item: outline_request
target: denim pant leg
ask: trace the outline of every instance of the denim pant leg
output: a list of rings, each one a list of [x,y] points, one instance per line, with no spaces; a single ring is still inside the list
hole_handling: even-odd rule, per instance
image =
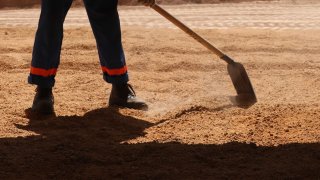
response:
[[[31,84],[35,84],[42,87],[53,87],[55,82],[55,77],[60,61],[60,55],[63,36],[63,24],[67,13],[72,3],[72,0],[42,0],[40,20],[39,21],[38,29],[36,34],[33,52],[32,59],[30,74],[27,81]]]
[[[118,0],[84,0],[85,5],[87,12],[96,40],[99,54],[100,62],[104,76],[105,81],[109,83],[115,84],[119,84],[128,82],[128,75],[124,52],[123,49],[121,39],[121,33],[120,22],[117,7]]]

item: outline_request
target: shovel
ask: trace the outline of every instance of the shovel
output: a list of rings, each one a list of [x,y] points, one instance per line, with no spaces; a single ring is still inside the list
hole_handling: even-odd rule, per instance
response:
[[[188,34],[219,57],[227,63],[227,69],[232,81],[237,93],[235,100],[238,105],[245,105],[243,106],[251,105],[257,102],[257,99],[254,90],[247,73],[243,65],[235,61],[227,55],[222,52],[222,51],[215,47],[210,43],[199,35],[193,31],[188,27],[177,19],[162,8],[155,2],[149,6],[170,21],[175,25]]]

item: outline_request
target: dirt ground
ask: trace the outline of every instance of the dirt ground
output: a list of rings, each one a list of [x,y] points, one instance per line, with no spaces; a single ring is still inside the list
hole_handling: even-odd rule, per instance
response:
[[[95,43],[90,28],[70,28],[65,31],[61,62],[54,91],[56,103],[56,117],[41,118],[30,116],[27,109],[31,106],[35,88],[26,83],[30,62],[35,28],[19,28],[0,28],[0,179],[103,179],[107,178],[128,179],[260,179],[320,179],[320,69],[320,30],[289,30],[281,31],[242,29],[214,30],[197,30],[203,35],[237,60],[244,64],[250,76],[258,98],[258,103],[246,109],[238,107],[229,100],[235,95],[235,91],[227,74],[226,65],[215,56],[196,43],[178,30],[172,29],[150,29],[134,27],[123,27],[123,39],[131,80],[139,96],[145,99],[151,105],[148,112],[107,107],[107,100],[111,87],[102,80]]]
[[[318,3],[318,0],[267,0],[157,0],[157,3],[160,4],[172,5],[175,4],[211,4],[228,3],[232,3],[253,2],[260,2],[277,1],[295,3],[303,3],[307,2],[309,3],[311,2]],[[0,9],[25,8],[39,7],[41,3],[41,0],[0,0]],[[137,1],[139,0],[118,0],[119,5],[127,6],[140,5],[142,4]],[[73,6],[83,6],[83,0],[73,0]]]
[[[0,0],[0,9],[3,8],[25,8],[36,7],[40,5],[41,4],[41,0]],[[247,2],[258,1],[256,0],[157,0],[157,3],[164,4],[179,4],[194,3],[198,4],[207,3],[232,3]],[[142,4],[137,1],[139,0],[118,0],[119,5],[140,5]],[[82,6],[83,4],[83,0],[73,0],[73,5],[76,6]],[[271,1],[269,0],[258,0],[261,1]],[[290,0],[293,1],[295,0]]]

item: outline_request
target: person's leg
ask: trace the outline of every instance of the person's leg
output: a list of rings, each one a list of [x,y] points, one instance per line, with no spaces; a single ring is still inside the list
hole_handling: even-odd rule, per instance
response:
[[[112,84],[112,88],[109,100],[109,105],[113,105],[137,109],[141,109],[146,110],[148,107],[146,103],[142,100],[136,97],[136,95],[131,85],[128,84],[128,73],[123,49],[121,39],[121,33],[120,22],[118,13],[117,8],[118,0],[84,0],[89,19],[95,36],[98,48],[99,56],[105,81]]]
[[[36,94],[33,101],[32,110],[38,113],[43,114],[54,114],[54,100],[52,92],[52,88],[55,83],[55,77],[60,60],[60,54],[63,36],[63,23],[65,19],[67,13],[72,3],[72,0],[42,0],[41,13],[38,28],[36,35],[35,40],[32,58],[30,74],[28,78],[28,83],[37,85]]]
[[[38,29],[36,34],[33,52],[32,59],[30,74],[28,78],[28,83],[37,85],[40,87],[50,88],[54,86],[55,81],[55,77],[60,61],[60,54],[63,36],[63,24],[67,13],[72,3],[72,0],[42,0],[40,20],[39,21]]]
[[[121,33],[120,22],[117,7],[118,0],[84,0],[84,1],[88,15],[97,43],[100,61],[105,81],[109,83],[116,84],[123,84],[128,82],[128,75],[124,52],[123,49],[121,39]]]

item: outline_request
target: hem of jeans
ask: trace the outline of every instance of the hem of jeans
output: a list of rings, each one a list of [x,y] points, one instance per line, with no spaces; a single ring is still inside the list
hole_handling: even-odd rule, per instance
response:
[[[129,81],[129,77],[128,74],[123,75],[119,76],[111,76],[104,74],[103,76],[105,81],[108,83],[113,84],[124,84],[128,82]]]
[[[30,74],[28,78],[28,84],[35,85],[36,85],[43,88],[50,88],[54,87],[55,83],[54,79],[53,81],[49,79],[47,81],[46,78],[42,77],[38,77],[40,78],[44,78],[41,80],[37,80],[32,76],[36,76],[31,74]],[[53,78],[55,77],[50,77]]]

